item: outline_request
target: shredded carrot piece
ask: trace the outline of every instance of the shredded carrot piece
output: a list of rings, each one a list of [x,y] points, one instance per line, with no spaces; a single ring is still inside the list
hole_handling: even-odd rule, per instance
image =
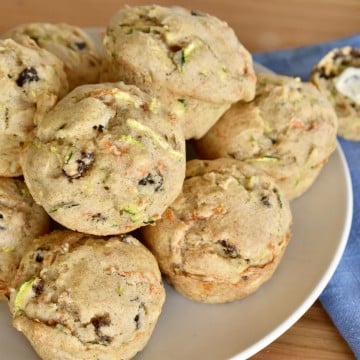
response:
[[[290,128],[301,129],[305,128],[303,123],[300,119],[296,118],[291,118],[290,121]]]
[[[212,211],[213,214],[216,215],[225,214],[226,212],[226,211],[223,205],[221,204],[219,205],[215,208]]]
[[[204,290],[208,291],[211,291],[213,288],[213,284],[209,283],[203,283],[202,285],[204,289]]]
[[[165,219],[169,221],[173,221],[175,220],[175,216],[173,210],[169,208],[165,211],[165,212],[163,216],[164,218]]]

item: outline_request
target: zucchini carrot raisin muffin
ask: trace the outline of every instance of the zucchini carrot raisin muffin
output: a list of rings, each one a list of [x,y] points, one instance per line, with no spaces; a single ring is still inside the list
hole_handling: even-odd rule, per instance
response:
[[[0,126],[0,176],[12,177],[21,175],[22,171],[20,165],[20,153],[24,144],[32,140],[34,136],[34,129],[38,118],[55,104],[57,100],[68,92],[68,84],[63,64],[57,57],[45,50],[40,48],[34,43],[24,47],[10,39],[0,41]]]
[[[193,160],[187,163],[187,172],[182,192],[166,211],[164,217],[154,225],[143,229],[145,243],[155,256],[165,277],[182,295],[198,301],[209,303],[229,302],[251,294],[272,276],[284,252],[290,237],[291,214],[288,202],[272,179],[259,173],[255,168],[245,163],[230,159],[218,159],[211,161]]]
[[[17,179],[7,178],[0,178],[0,299],[4,296],[8,296],[10,283],[13,279],[23,254],[34,238],[47,232],[49,227],[49,218],[45,211],[39,206],[35,204],[26,186],[23,181]]]
[[[239,100],[249,101],[254,97],[255,85],[255,78],[251,56],[247,50],[241,45],[232,29],[224,22],[210,15],[177,7],[170,8],[154,5],[149,6],[127,7],[121,10],[110,20],[103,42],[107,60],[104,80],[119,80],[136,85],[143,90],[159,98],[170,109],[172,114],[181,120],[186,139],[201,137],[218,119],[231,104]]]
[[[154,257],[139,241],[129,235],[109,238],[101,238],[68,231],[57,231],[35,240],[24,256],[14,282],[14,289],[11,295],[10,304],[14,326],[26,336],[36,351],[43,360],[71,360],[75,359],[90,360],[99,359],[103,360],[130,359],[146,345],[154,329],[165,299],[165,294],[159,269]]]
[[[101,68],[101,61],[99,53],[92,39],[82,30],[78,27],[66,24],[36,23],[27,23],[11,29],[1,36],[3,38],[11,38],[20,43],[25,45],[33,41],[40,47],[47,50],[55,55],[64,62],[66,74],[69,82],[70,90],[80,85],[94,83],[98,82]]]
[[[339,123],[338,134],[347,139],[360,141],[360,48],[353,48],[348,46],[346,47],[333,49],[315,66],[312,72],[311,80],[319,89],[322,93],[326,95],[334,107],[337,114]]]
[[[69,229],[97,235],[108,235],[128,232],[158,219],[168,206],[180,193],[185,173],[185,142],[178,123],[169,120],[158,101],[133,86],[129,86],[122,83],[85,85],[75,89],[57,104],[40,122],[37,129],[37,136],[33,143],[26,148],[22,160],[25,180],[36,202],[42,205],[55,220]]]
[[[273,177],[289,199],[293,199],[304,193],[313,183],[331,154],[336,148],[337,117],[330,103],[312,84],[304,83],[297,79],[283,76],[268,74],[259,74],[255,99],[247,104],[241,102],[234,104],[196,145],[199,155],[204,158],[209,159],[228,157],[248,162]]]

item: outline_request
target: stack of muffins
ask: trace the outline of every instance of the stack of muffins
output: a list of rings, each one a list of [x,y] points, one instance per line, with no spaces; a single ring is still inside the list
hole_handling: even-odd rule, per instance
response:
[[[0,269],[0,295],[9,302],[14,326],[27,337],[42,359],[130,359],[147,344],[166,299],[160,273],[183,295],[194,300],[209,303],[219,303],[237,300],[256,291],[276,270],[291,236],[291,214],[289,202],[309,189],[336,147],[337,114],[325,95],[337,89],[330,81],[343,71],[335,73],[325,65],[315,68],[313,77],[323,94],[314,85],[274,74],[255,74],[251,56],[228,25],[214,16],[177,7],[169,8],[154,5],[123,8],[111,19],[103,39],[103,49],[97,49],[91,38],[75,26],[38,23],[22,25],[7,32],[0,41],[1,122],[0,135]],[[186,162],[185,141],[192,139],[198,158]],[[346,51],[346,56],[355,58],[358,68],[358,50]],[[137,229],[143,244],[129,233]],[[359,112],[359,104],[353,100],[351,110]],[[350,128],[344,124],[342,134]]]

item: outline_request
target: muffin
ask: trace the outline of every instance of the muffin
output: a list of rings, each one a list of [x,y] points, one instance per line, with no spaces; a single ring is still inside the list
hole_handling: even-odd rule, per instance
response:
[[[360,48],[353,48],[348,46],[341,48],[336,48],[329,52],[314,68],[311,75],[311,80],[319,89],[325,95],[326,95],[334,107],[337,115],[339,124],[338,133],[341,136],[349,140],[360,141],[360,52]]]
[[[49,227],[49,218],[45,211],[39,206],[35,204],[23,181],[17,179],[7,178],[0,178],[0,299],[9,295],[9,289],[10,283],[13,279],[23,254],[34,238],[47,232]]]
[[[107,238],[99,238],[69,231],[57,231],[35,240],[24,256],[14,282],[14,289],[11,295],[10,304],[14,326],[26,336],[36,351],[43,360],[102,359],[100,360],[130,359],[147,344],[159,316],[165,299],[165,292],[161,282],[161,275],[156,261],[149,251],[138,241],[130,235]]]
[[[219,303],[237,300],[254,292],[272,276],[284,252],[290,237],[291,214],[288,202],[278,187],[271,178],[260,174],[254,167],[239,161],[224,158],[211,161],[193,160],[188,162],[186,176],[182,192],[166,211],[164,217],[153,226],[149,226],[143,229],[144,241],[155,256],[164,275],[179,293],[193,300],[209,303]]]
[[[37,138],[25,149],[22,161],[25,180],[36,202],[42,205],[52,218],[69,229],[97,235],[110,235],[128,232],[157,220],[180,192],[185,173],[185,143],[179,124],[168,119],[157,100],[147,95],[134,86],[129,86],[122,83],[85,85],[73,90],[48,113],[38,125]]]
[[[0,176],[12,177],[21,175],[20,158],[21,149],[26,142],[32,141],[34,134],[34,129],[38,119],[55,104],[57,100],[68,92],[68,83],[63,68],[63,63],[50,53],[33,44],[29,47],[23,46],[9,39],[0,41],[0,85],[2,90],[0,96]]]
[[[80,85],[94,83],[98,82],[101,68],[101,60],[100,55],[92,39],[82,30],[78,27],[66,24],[36,23],[28,23],[16,27],[3,34],[1,38],[11,38],[22,44],[27,44],[32,41],[42,48],[47,50],[57,56],[65,64],[65,71],[68,79],[70,90]]]
[[[103,42],[106,60],[106,69],[103,75],[105,80],[121,80],[127,83],[136,85],[143,90],[159,98],[170,111],[172,115],[178,117],[181,121],[186,139],[201,137],[218,120],[222,113],[228,109],[231,104],[239,100],[250,101],[254,96],[256,78],[254,73],[251,55],[239,42],[233,30],[224,22],[210,15],[177,7],[149,6],[127,7],[121,10],[110,20]]]
[[[333,108],[326,98],[311,84],[302,82],[298,79],[283,76],[268,74],[259,74],[255,100],[247,104],[241,102],[234,104],[196,145],[197,150],[201,158],[209,159],[228,157],[247,162],[274,178],[289,199],[293,199],[303,194],[313,183],[336,146],[337,118]]]

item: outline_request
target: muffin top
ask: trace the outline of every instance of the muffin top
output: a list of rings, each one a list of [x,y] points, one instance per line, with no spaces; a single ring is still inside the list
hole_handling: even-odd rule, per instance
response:
[[[165,7],[152,5],[125,8],[119,11],[111,20],[107,28],[103,42],[106,54],[114,66],[114,70],[119,69],[124,81],[135,84],[145,91],[154,91],[154,89],[165,88],[170,92],[182,96],[187,96],[215,103],[231,103],[241,99],[250,100],[254,97],[255,79],[251,56],[247,50],[240,44],[232,29],[224,22],[211,15],[188,10],[178,7]]]
[[[59,59],[47,51],[40,48],[34,43],[29,46],[23,46],[10,39],[0,41],[0,84],[1,88],[0,99],[0,147],[2,154],[0,161],[0,176],[16,176],[21,175],[19,160],[20,149],[25,142],[31,141],[34,135],[34,129],[39,118],[55,104],[57,100],[66,94],[68,90],[68,84],[63,64]]]
[[[146,239],[158,260],[161,268],[171,278],[171,273],[196,278],[206,281],[237,283],[248,269],[265,266],[281,254],[288,241],[291,221],[291,214],[288,202],[278,187],[270,177],[263,175],[253,167],[245,163],[231,159],[219,159],[211,161],[192,160],[187,163],[186,177],[182,192],[166,211],[164,218],[152,226],[145,228]]]
[[[108,84],[84,85],[73,90],[48,113],[39,124],[36,139],[26,150],[22,161],[25,179],[34,198],[54,219],[70,229],[98,235],[116,234],[130,231],[158,219],[167,206],[173,201],[180,191],[185,171],[184,139],[177,122],[173,122],[166,117],[159,102],[144,93],[137,88],[120,83]]]
[[[99,238],[69,231],[55,231],[34,241],[24,256],[13,284],[14,288],[10,301],[10,306],[13,316],[14,325],[26,335],[42,358],[51,359],[75,358],[80,359],[92,359],[98,357],[102,359],[127,359],[135,355],[146,343],[161,311],[165,298],[165,294],[159,269],[154,257],[140,242],[131,236]]]
[[[1,36],[3,38],[11,38],[20,43],[25,45],[32,41],[42,48],[47,50],[58,57],[64,63],[70,89],[72,89],[79,85],[95,83],[99,80],[99,75],[101,67],[101,62],[100,55],[92,39],[80,28],[67,24],[35,23],[23,24],[11,29]]]
[[[240,102],[233,105],[197,144],[200,154],[206,158],[230,157],[251,163],[283,183],[283,189],[290,199],[300,195],[309,185],[306,181],[309,175],[320,169],[336,147],[337,117],[329,101],[312,85],[290,77],[259,73],[255,100],[247,104]]]

